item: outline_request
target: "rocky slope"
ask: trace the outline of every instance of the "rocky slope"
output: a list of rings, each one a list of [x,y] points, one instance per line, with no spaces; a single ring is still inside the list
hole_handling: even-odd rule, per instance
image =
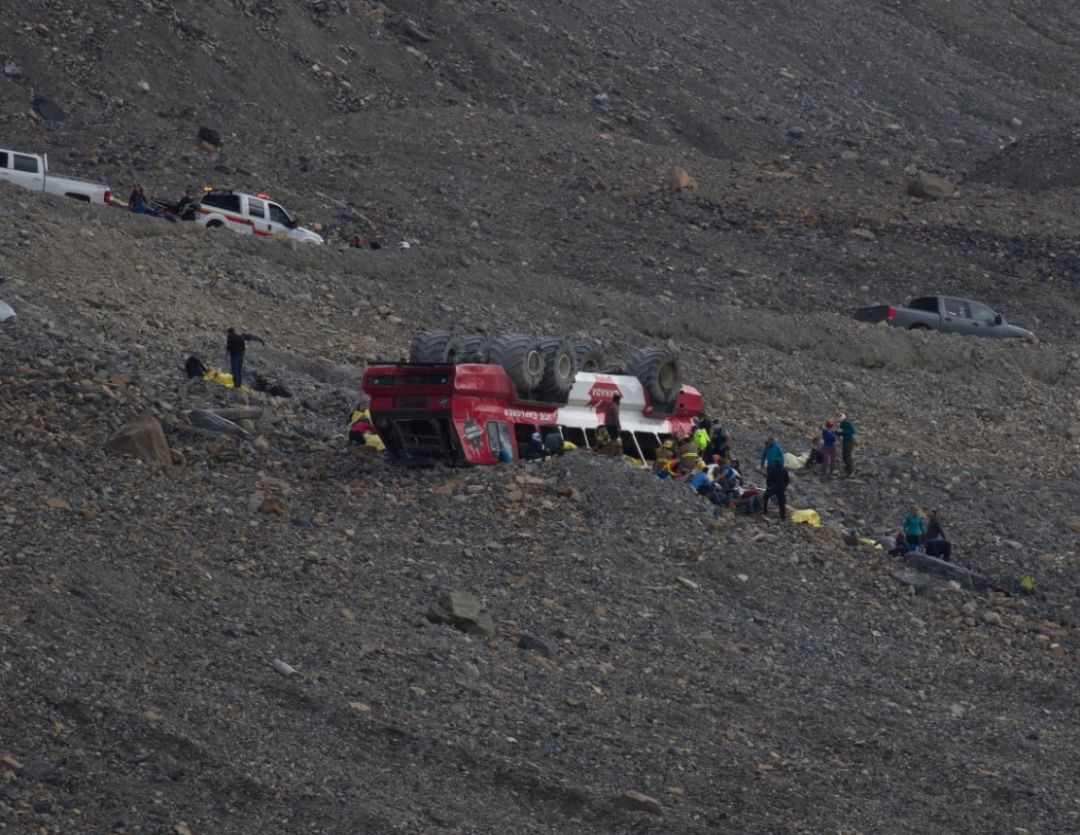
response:
[[[60,4],[31,0],[0,33],[0,146],[49,153],[53,168],[172,195],[189,182],[269,190],[329,235],[325,248],[257,241],[0,187],[0,297],[19,313],[0,328],[0,824],[10,832],[628,832],[1058,833],[1076,828],[1076,671],[1078,375],[1074,135],[1077,10],[1069,3],[799,3],[797,11],[684,2],[656,11],[640,2],[574,4],[285,2]],[[404,355],[415,330],[431,326],[589,336],[615,356],[669,340],[748,460],[768,433],[799,449],[822,420],[842,407],[861,427],[856,479],[796,474],[791,502],[820,512],[822,528],[717,516],[706,502],[615,461],[578,454],[550,464],[469,470],[403,470],[347,447],[343,433],[365,363]],[[919,594],[891,577],[896,562],[846,537],[894,530],[910,503],[940,508],[960,561],[1002,587],[1031,571],[1040,594],[1022,599],[972,593],[935,580]],[[1040,334],[1039,343],[997,344],[859,326],[849,309],[936,290],[977,298]],[[283,378],[297,395],[286,401],[186,380],[181,365],[190,352],[218,365],[226,325],[260,334],[248,366]],[[159,420],[172,454],[158,466],[106,451],[115,429],[147,414]],[[492,619],[489,634],[468,634],[426,616],[451,591],[476,595]],[[240,439],[196,426],[193,409],[247,405],[263,410]],[[950,200],[914,200],[906,185],[925,171],[960,184]],[[686,169],[694,187],[670,189],[670,165]],[[382,249],[345,247],[354,234],[380,238]],[[200,126],[221,133],[220,146],[199,146]]]

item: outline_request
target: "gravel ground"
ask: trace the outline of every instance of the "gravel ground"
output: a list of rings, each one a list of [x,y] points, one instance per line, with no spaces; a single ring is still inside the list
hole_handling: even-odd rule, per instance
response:
[[[522,9],[507,3],[360,5],[347,2],[89,3],[76,10],[29,0],[0,35],[0,145],[49,153],[54,170],[107,180],[121,196],[136,178],[164,197],[194,182],[269,190],[329,238],[324,248],[242,238],[0,187],[0,295],[19,315],[0,326],[0,830],[45,833],[625,833],[1061,833],[1076,830],[1077,631],[1080,420],[1074,138],[1077,10],[1070,3],[911,3],[863,8],[824,0],[781,11],[670,3],[661,22],[638,1]],[[799,451],[822,421],[842,408],[860,427],[854,479],[795,471],[789,503],[819,512],[822,527],[734,516],[619,461],[578,453],[540,465],[407,471],[346,444],[346,422],[367,363],[404,356],[416,331],[432,327],[590,337],[618,359],[645,345],[674,344],[711,413],[731,427],[741,459],[754,463],[766,434]],[[857,540],[896,529],[910,504],[939,507],[958,561],[1001,588],[1032,572],[1039,592],[1024,599],[895,580],[899,563]],[[999,344],[856,324],[852,309],[936,290],[981,300],[1039,335],[1035,342]],[[246,363],[287,383],[293,399],[238,392],[182,374],[189,353],[220,366],[226,326],[259,334]],[[118,428],[146,416],[158,420],[170,452],[156,465],[107,451]],[[430,608],[452,593],[472,595],[492,619],[484,635],[431,621]],[[198,409],[261,409],[238,438],[197,426]],[[913,200],[906,185],[924,171],[960,184],[950,200]],[[62,122],[33,113],[37,95],[64,108]],[[697,188],[669,189],[670,165],[683,166]],[[222,133],[218,148],[197,145],[201,125]],[[380,249],[346,247],[355,234],[378,238]]]

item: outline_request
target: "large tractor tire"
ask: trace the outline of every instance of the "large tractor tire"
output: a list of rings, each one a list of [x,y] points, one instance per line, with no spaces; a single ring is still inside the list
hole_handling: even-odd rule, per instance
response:
[[[492,345],[490,356],[490,363],[502,366],[522,396],[527,396],[537,388],[543,380],[545,367],[544,356],[540,346],[540,340],[534,336],[523,334],[507,334],[496,339]]]
[[[637,378],[647,393],[653,410],[664,412],[673,411],[682,383],[682,374],[681,363],[677,354],[670,350],[662,348],[643,348],[633,354],[627,364],[626,373]]]
[[[419,333],[414,339],[410,348],[409,362],[419,364],[447,364],[456,365],[462,361],[464,348],[461,336],[447,330],[433,330]]]
[[[491,341],[489,337],[485,335],[480,334],[478,335],[465,335],[461,337],[463,345],[462,361],[472,363],[484,364],[489,363],[491,347]]]
[[[574,349],[578,370],[593,373],[600,372],[605,366],[606,361],[602,349],[593,342],[575,342]]]
[[[540,344],[544,359],[544,374],[537,391],[539,398],[544,401],[565,404],[577,373],[577,362],[572,344],[563,338],[542,338]]]

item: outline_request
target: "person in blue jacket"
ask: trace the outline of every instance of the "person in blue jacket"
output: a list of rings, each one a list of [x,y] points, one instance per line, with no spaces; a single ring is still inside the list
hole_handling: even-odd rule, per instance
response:
[[[841,412],[837,416],[841,441],[841,448],[844,467],[846,476],[851,477],[854,471],[854,463],[853,456],[855,444],[856,429],[853,423],[845,414]]]
[[[778,462],[783,464],[784,458],[784,452],[774,437],[768,437],[765,442],[765,445],[761,454],[759,466],[767,470],[772,468]]]

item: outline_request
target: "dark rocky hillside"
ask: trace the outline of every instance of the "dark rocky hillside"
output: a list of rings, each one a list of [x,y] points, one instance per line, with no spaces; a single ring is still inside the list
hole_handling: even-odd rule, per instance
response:
[[[53,171],[106,181],[122,199],[135,181],[172,200],[190,183],[270,192],[328,238],[322,248],[246,238],[0,186],[0,298],[19,314],[0,326],[0,831],[16,833],[627,833],[1054,835],[1077,830],[1080,396],[1077,214],[1080,8],[1063,0],[728,3],[276,0],[21,1],[0,24],[0,147],[48,154]],[[747,463],[770,433],[794,450],[840,408],[860,426],[855,478],[795,472],[790,503],[819,512],[821,528],[734,516],[618,461],[579,452],[547,465],[408,470],[346,445],[345,428],[367,363],[403,357],[420,328],[590,337],[620,360],[644,345],[671,344]],[[896,529],[910,505],[940,508],[959,563],[1004,589],[1031,572],[1038,592],[1023,599],[973,591],[937,579],[897,582],[898,561],[857,541]],[[984,301],[1039,339],[1007,344],[860,325],[851,310],[936,291]],[[219,365],[228,325],[258,334],[247,367],[286,380],[296,396],[285,400],[186,379],[181,366],[191,352]],[[169,450],[158,464],[108,451],[116,429],[145,415],[159,420]],[[467,634],[426,615],[452,592],[475,595],[492,619],[489,634]],[[260,409],[239,438],[199,426],[197,409]],[[911,197],[908,188],[927,173],[946,179],[952,197]],[[381,248],[346,246],[357,234]]]

